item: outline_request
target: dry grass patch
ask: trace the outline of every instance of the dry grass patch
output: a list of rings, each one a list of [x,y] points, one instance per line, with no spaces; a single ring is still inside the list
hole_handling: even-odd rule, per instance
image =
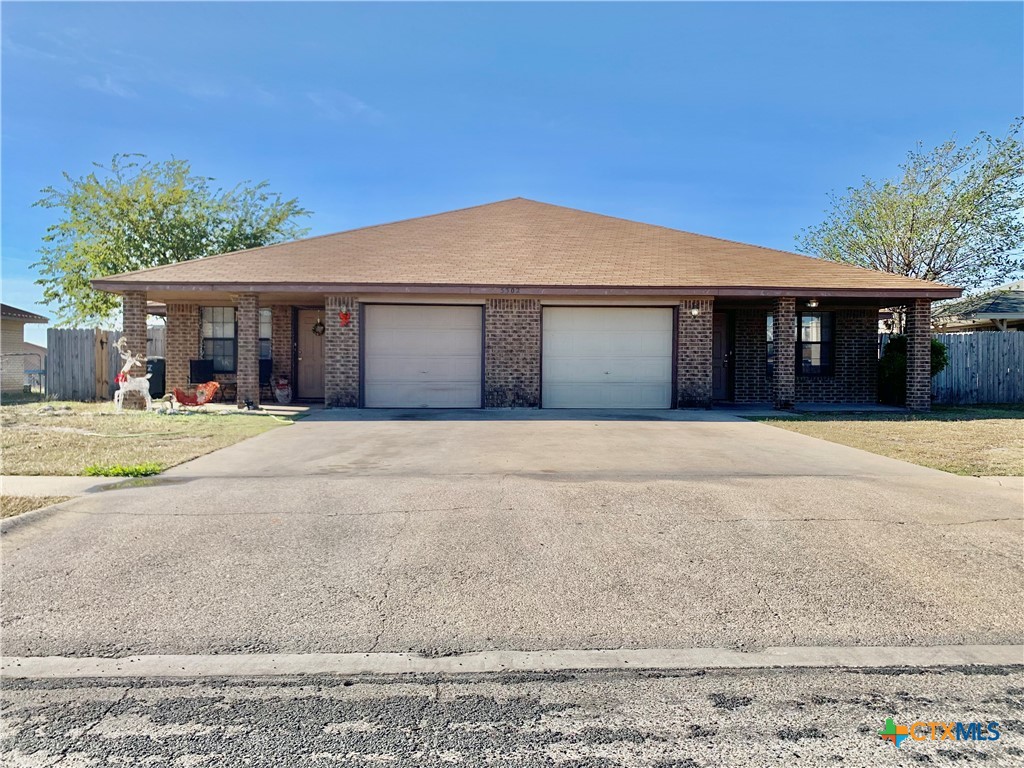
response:
[[[196,413],[185,416],[136,411],[115,412],[112,403],[49,403],[55,410],[41,413],[42,403],[7,405],[0,408],[0,473],[12,475],[81,475],[86,467],[93,465],[108,466],[154,463],[167,468],[284,425],[284,421],[262,414],[233,413],[227,416],[216,413]]]
[[[6,518],[68,500],[71,497],[59,496],[31,497],[3,495],[0,499],[0,518]]]
[[[974,407],[937,407],[928,414],[799,414],[757,420],[788,430],[921,465],[961,475],[992,476],[1024,476],[1024,406],[979,406]]]

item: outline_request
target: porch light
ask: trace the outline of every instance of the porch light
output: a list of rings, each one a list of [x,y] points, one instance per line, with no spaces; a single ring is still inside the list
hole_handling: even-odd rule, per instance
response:
[[[807,302],[807,306],[810,308],[817,308],[819,305],[819,301],[816,299],[809,299]]]
[[[695,317],[699,315],[700,311],[698,307],[694,307],[689,310],[689,311],[691,315]]]

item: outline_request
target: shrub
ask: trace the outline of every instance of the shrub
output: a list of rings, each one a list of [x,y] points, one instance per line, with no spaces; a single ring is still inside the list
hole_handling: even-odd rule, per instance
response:
[[[885,404],[905,405],[906,399],[907,336],[903,335],[894,335],[889,338],[878,364],[879,377],[879,399]],[[935,376],[948,366],[948,355],[946,346],[936,339],[931,338],[931,376]]]
[[[160,473],[163,468],[161,464],[150,462],[134,465],[114,465],[110,466],[92,465],[85,468],[82,475],[89,476],[114,477],[137,477],[154,475]]]

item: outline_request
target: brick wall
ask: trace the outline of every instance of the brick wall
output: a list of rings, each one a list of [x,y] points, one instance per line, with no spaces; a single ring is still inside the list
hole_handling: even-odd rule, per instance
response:
[[[733,364],[734,368],[734,398],[737,403],[765,403],[772,401],[772,384],[766,372],[767,360],[766,342],[768,309],[764,308],[752,309],[744,308],[735,311],[735,330]]]
[[[541,306],[539,300],[514,298],[487,299],[485,307],[485,407],[538,407],[540,403],[541,318]]]
[[[271,355],[272,359],[272,384],[279,376],[286,376],[294,389],[293,356],[293,311],[291,306],[285,305],[273,305],[272,311]]]
[[[259,302],[257,294],[247,293],[236,296],[236,310],[235,314],[237,341],[236,376],[236,402],[242,406],[247,399],[258,405],[260,401],[259,372]]]
[[[353,297],[344,295],[327,295],[325,306],[324,364],[325,374],[325,402],[328,407],[357,407],[359,403],[359,326],[361,319],[358,305]],[[348,326],[342,326],[339,316],[340,312],[349,312]]]
[[[772,380],[772,392],[774,405],[778,408],[791,408],[796,400],[795,350],[796,334],[796,303],[794,298],[780,297],[775,300],[773,311],[774,321],[773,325],[774,373]]]
[[[127,349],[133,354],[143,354],[142,360],[131,369],[130,376],[144,376],[146,372],[145,354],[147,349],[147,292],[131,290],[124,293],[122,302],[123,312],[122,327]],[[145,408],[145,400],[138,392],[127,392],[123,401],[123,407],[127,409],[136,409],[140,410]]]
[[[931,301],[927,299],[916,299],[908,304],[906,319],[907,353],[907,370],[906,405],[909,410],[930,410],[931,404],[930,346],[931,342],[930,322],[931,318]]]
[[[201,342],[201,318],[199,305],[188,303],[168,303],[167,308],[165,350],[165,364],[166,392],[172,392],[174,388],[187,389],[189,385],[190,369],[190,361],[199,357]]]
[[[877,347],[878,343],[877,308],[842,310],[834,312],[834,350],[835,356],[834,375],[825,377],[796,377],[796,402],[821,403],[849,403],[872,404],[877,402]]]
[[[877,402],[877,311],[876,307],[839,309],[834,312],[834,348],[835,358],[834,375],[825,377],[804,377],[795,375],[795,351],[796,315],[792,315],[792,342],[782,344],[778,319],[775,326],[776,369],[783,364],[792,375],[792,397],[775,398],[776,382],[766,374],[766,337],[767,317],[772,311],[766,307],[737,309],[735,313],[735,342],[734,351],[735,399],[737,403],[779,402],[781,406],[787,403],[853,403],[868,404]]]
[[[712,400],[712,347],[714,303],[712,299],[688,299],[680,301],[678,313],[677,381],[677,406],[682,407],[710,407]],[[696,316],[690,312],[694,309],[699,310]]]

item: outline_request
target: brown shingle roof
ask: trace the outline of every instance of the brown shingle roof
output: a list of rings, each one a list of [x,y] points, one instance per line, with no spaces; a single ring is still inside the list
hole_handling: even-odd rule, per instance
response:
[[[518,198],[486,205],[153,268],[94,281],[97,287],[117,291],[135,287],[157,288],[200,284],[218,287],[243,284],[255,288],[263,286],[331,285],[386,286],[405,285],[639,288],[792,288],[895,292],[944,291],[950,296],[959,295],[959,290],[896,275],[858,268],[799,255]]]

